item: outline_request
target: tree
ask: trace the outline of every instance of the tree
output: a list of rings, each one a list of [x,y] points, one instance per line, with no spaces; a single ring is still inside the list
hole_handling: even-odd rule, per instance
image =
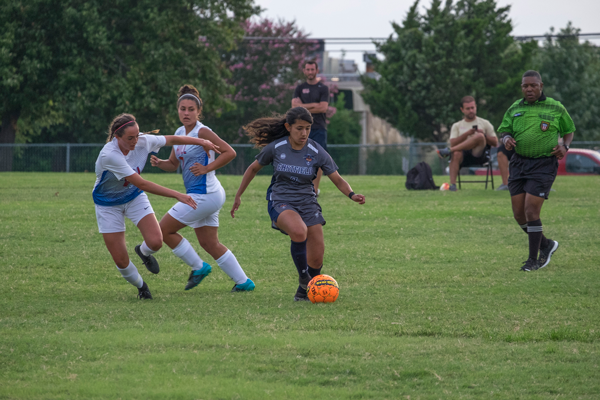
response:
[[[130,112],[137,116],[142,129],[163,128],[172,132],[178,125],[175,103],[177,90],[183,83],[190,83],[198,87],[207,104],[207,112],[223,107],[227,102],[225,96],[230,90],[226,80],[229,74],[223,65],[217,48],[230,49],[244,33],[240,23],[259,11],[250,0],[176,0],[168,2],[153,0],[92,0],[85,2],[70,0],[6,0],[0,4],[0,26],[4,27],[0,35],[0,113],[2,120],[0,143],[12,143],[19,132],[21,139],[66,142],[103,142],[108,124],[117,113]],[[9,169],[11,164],[8,160],[1,168]],[[3,153],[2,158],[7,161],[8,155]]]
[[[265,39],[243,40],[234,50],[222,52],[225,64],[231,72],[231,78],[227,81],[235,88],[230,98],[236,108],[224,111],[222,115],[214,115],[207,117],[206,124],[210,126],[214,124],[220,136],[229,141],[234,142],[246,141],[242,127],[253,119],[278,113],[284,113],[290,108],[295,84],[304,77],[302,73],[303,63],[317,47],[317,41],[306,40],[306,35],[296,26],[295,22],[275,21],[268,19],[255,21],[247,20],[243,25],[246,37],[257,38],[264,37]]]
[[[472,94],[477,100],[479,107],[478,114],[498,124],[506,108],[519,94],[520,77],[531,57],[532,52],[536,46],[535,42],[519,44],[510,36],[512,25],[508,15],[509,7],[497,8],[495,0],[461,0],[454,4],[451,0],[447,0],[443,6],[440,0],[433,0],[430,8],[422,15],[417,10],[419,4],[417,0],[410,9],[402,25],[391,23],[398,38],[390,38],[378,46],[378,50],[385,56],[385,60],[374,60],[375,69],[382,77],[378,79],[363,77],[365,88],[363,96],[374,114],[383,118],[408,135],[427,141],[442,141],[447,138],[451,124],[462,118],[459,108],[461,97]]]
[[[580,43],[578,35],[581,30],[574,28],[570,22],[565,29],[561,29],[557,39],[551,38],[554,32],[553,28],[534,58],[534,65],[542,76],[545,94],[563,103],[574,121],[577,129],[576,140],[600,140],[600,49],[587,42]]]
[[[333,109],[333,114],[329,119],[328,130],[327,134],[328,144],[359,144],[362,131],[362,127],[360,123],[360,115],[352,110],[345,108],[345,98],[344,93],[340,93],[338,96],[336,101],[331,108]]]

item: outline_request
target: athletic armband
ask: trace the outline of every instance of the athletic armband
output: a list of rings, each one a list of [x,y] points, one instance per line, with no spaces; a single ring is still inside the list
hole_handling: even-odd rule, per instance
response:
[[[353,191],[349,193],[348,196],[351,200],[354,195],[355,195],[355,191],[354,193]]]

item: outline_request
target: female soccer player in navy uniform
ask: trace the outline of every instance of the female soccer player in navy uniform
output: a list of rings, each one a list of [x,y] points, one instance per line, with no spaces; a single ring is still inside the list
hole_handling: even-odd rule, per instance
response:
[[[202,103],[197,89],[190,85],[185,85],[180,88],[177,106],[180,120],[183,125],[175,133],[175,137],[204,138],[219,146],[221,154],[216,160],[213,151],[206,152],[202,147],[181,145],[174,147],[168,160],[161,160],[154,156],[150,157],[153,165],[167,171],[175,171],[181,163],[184,184],[187,192],[199,206],[194,208],[184,202],[177,203],[164,216],[160,222],[164,242],[172,249],[173,253],[192,268],[185,290],[191,289],[198,285],[212,270],[211,266],[200,258],[189,242],[177,232],[186,226],[193,227],[201,247],[214,258],[219,266],[234,282],[233,292],[254,290],[255,284],[246,275],[234,254],[218,240],[219,212],[225,201],[225,192],[216,176],[214,171],[227,164],[236,157],[236,152],[210,129],[198,121],[202,110]]]
[[[320,167],[341,192],[355,202],[365,204],[365,196],[353,192],[351,187],[337,172],[338,167],[327,152],[316,142],[308,138],[313,120],[309,111],[303,107],[296,107],[289,110],[284,117],[260,118],[244,127],[252,142],[263,149],[246,171],[236,195],[231,212],[233,218],[241,203],[241,196],[260,169],[269,164],[273,164],[274,172],[271,184],[267,190],[268,210],[272,223],[272,227],[290,236],[291,242],[291,254],[299,275],[299,286],[294,297],[295,301],[308,300],[306,288],[311,278],[321,273],[324,253],[324,240],[322,227],[325,223],[312,183],[316,176],[317,171]]]
[[[194,200],[189,196],[145,180],[140,176],[149,154],[166,145],[191,145],[204,146],[207,151],[218,150],[217,146],[207,140],[176,136],[158,136],[150,134],[140,134],[138,125],[133,114],[121,114],[114,119],[109,127],[109,136],[106,144],[101,151],[96,162],[95,169],[97,178],[93,190],[93,197],[99,230],[102,234],[106,245],[118,269],[127,281],[138,288],[138,298],[143,299],[153,299],[149,289],[128,256],[125,239],[125,217],[129,218],[140,230],[144,239],[142,245],[136,246],[135,250],[149,270],[154,273],[159,273],[159,265],[151,254],[162,247],[162,234],[145,191],[158,195],[175,198],[191,207],[196,207]]]

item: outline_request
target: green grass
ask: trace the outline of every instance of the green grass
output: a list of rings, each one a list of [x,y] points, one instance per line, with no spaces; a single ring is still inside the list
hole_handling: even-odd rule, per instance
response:
[[[4,281],[0,290],[0,399],[312,399],[428,399],[449,398],[596,399],[600,397],[600,286],[599,261],[600,177],[559,177],[541,213],[546,235],[561,243],[548,268],[528,273],[518,271],[527,255],[527,237],[513,221],[508,192],[485,191],[482,185],[466,185],[461,192],[406,192],[403,177],[347,177],[356,192],[368,196],[365,207],[349,202],[326,178],[320,199],[327,222],[324,272],[333,275],[342,287],[337,303],[316,305],[292,302],[298,280],[289,253],[289,239],[270,228],[264,196],[270,177],[258,176],[247,191],[235,220],[228,215],[241,176],[220,176],[229,197],[221,214],[220,240],[233,251],[258,288],[252,293],[229,293],[233,284],[204,251],[198,251],[215,271],[195,290],[183,291],[189,269],[165,247],[157,255],[162,273],[153,276],[145,270],[132,250],[141,240],[141,233],[127,220],[127,248],[154,294],[154,301],[137,301],[137,290],[120,277],[98,233],[91,196],[94,174],[0,173],[0,270]],[[181,191],[183,187],[179,176],[146,174],[145,178]],[[149,195],[159,218],[173,205],[173,200]],[[192,229],[182,232],[198,248]]]

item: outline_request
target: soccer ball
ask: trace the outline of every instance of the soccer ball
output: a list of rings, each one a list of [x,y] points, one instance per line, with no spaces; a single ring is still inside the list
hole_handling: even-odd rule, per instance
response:
[[[335,279],[328,275],[317,275],[308,283],[307,290],[309,300],[313,303],[331,303],[335,302],[339,294],[339,287]]]
[[[449,190],[450,186],[448,183],[443,183],[440,187],[440,191],[444,191]]]

